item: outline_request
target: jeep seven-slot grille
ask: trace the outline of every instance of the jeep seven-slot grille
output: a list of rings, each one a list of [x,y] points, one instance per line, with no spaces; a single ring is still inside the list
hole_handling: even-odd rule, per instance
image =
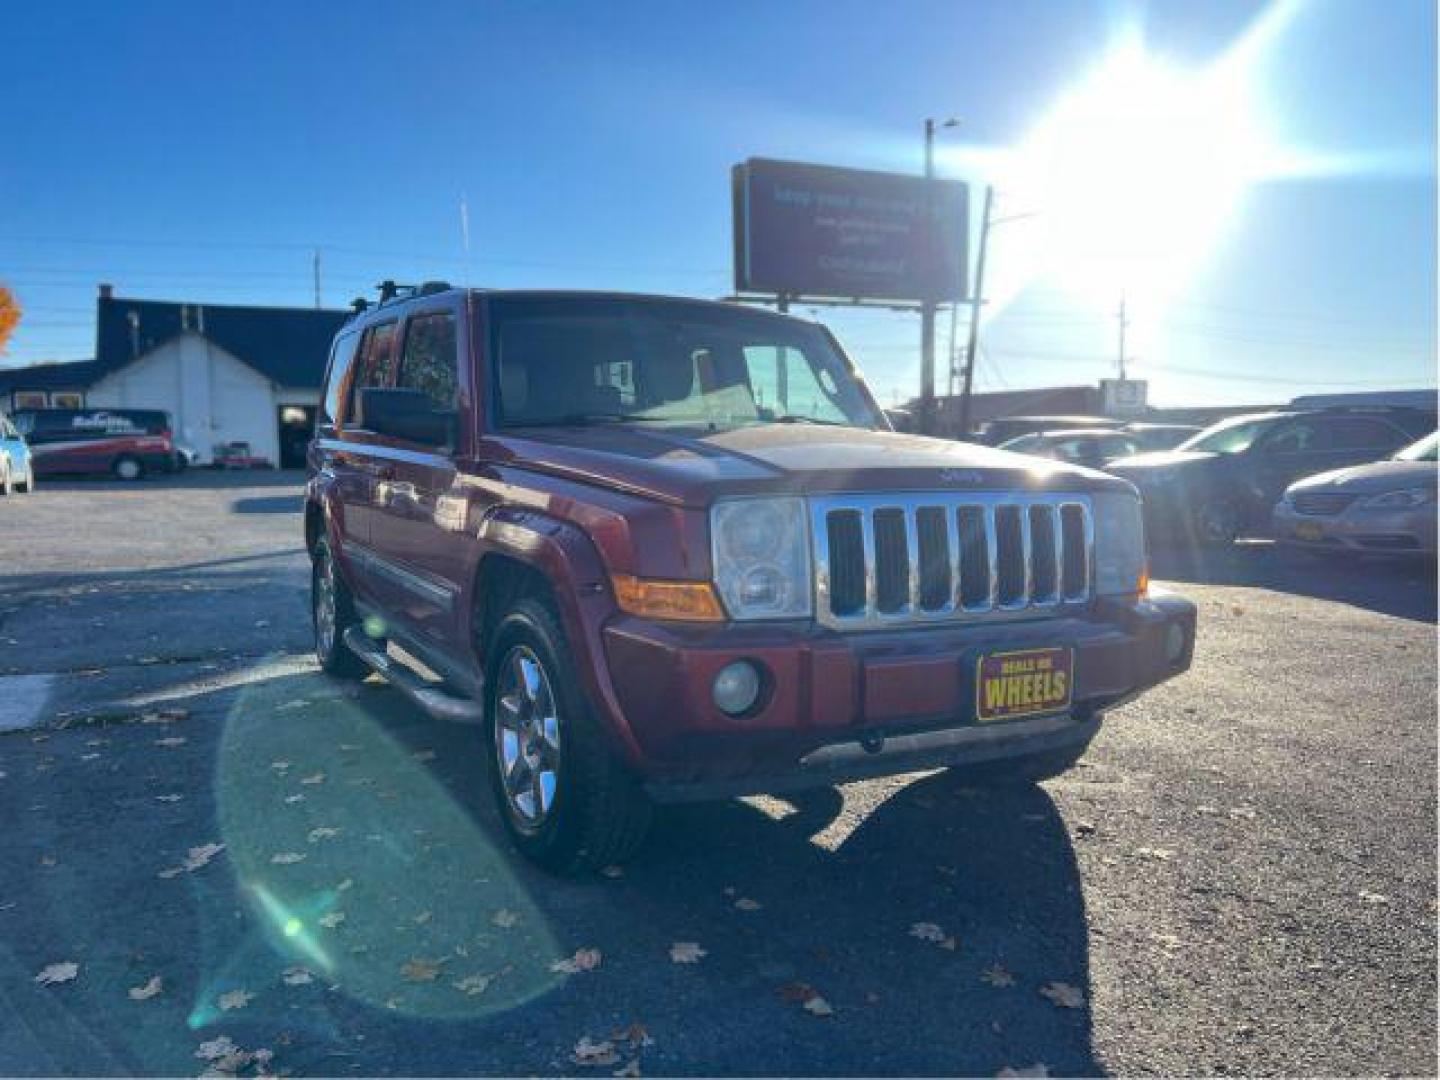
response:
[[[968,495],[942,494],[832,496],[811,500],[818,618],[829,626],[850,627],[969,618],[999,613],[1039,615],[1090,599],[1093,529],[1088,499],[1077,495]]]

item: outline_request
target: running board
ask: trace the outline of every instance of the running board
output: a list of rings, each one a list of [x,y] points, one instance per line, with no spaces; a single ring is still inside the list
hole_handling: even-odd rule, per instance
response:
[[[423,710],[438,719],[465,724],[480,724],[483,719],[483,707],[472,700],[457,696],[424,681],[410,669],[390,656],[383,646],[379,646],[365,634],[363,627],[357,624],[347,628],[343,635],[344,644],[355,655]]]

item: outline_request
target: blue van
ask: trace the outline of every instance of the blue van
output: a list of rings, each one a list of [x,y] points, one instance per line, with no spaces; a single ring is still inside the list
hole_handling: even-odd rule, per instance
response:
[[[7,415],[0,411],[0,495],[7,496],[18,490],[25,493],[33,492],[35,484],[33,465],[28,444]]]

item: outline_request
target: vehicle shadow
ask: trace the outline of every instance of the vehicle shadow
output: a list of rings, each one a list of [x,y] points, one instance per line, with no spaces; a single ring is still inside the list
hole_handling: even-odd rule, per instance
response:
[[[297,492],[291,495],[273,496],[259,496],[236,499],[231,503],[231,511],[238,514],[299,514],[304,508],[304,497],[302,493]]]
[[[282,487],[299,489],[305,482],[305,471],[300,469],[223,470],[203,468],[193,468],[177,473],[150,473],[138,481],[122,481],[105,474],[90,476],[40,477],[36,491],[67,491],[97,493],[148,491],[156,489],[186,489],[201,490]]]
[[[1152,578],[1163,581],[1261,588],[1345,604],[1396,617],[1434,623],[1437,617],[1435,560],[1340,557],[1322,559],[1302,552],[1288,550],[1268,541],[1246,541],[1227,548],[1209,548],[1177,544],[1153,545],[1150,553]]]
[[[184,710],[173,724],[93,727],[12,743],[0,805],[27,826],[0,840],[0,852],[17,873],[0,954],[0,982],[22,1041],[0,1056],[6,1072],[176,1072],[193,1067],[196,1044],[225,1034],[241,1046],[274,1048],[277,1068],[299,1073],[531,1074],[584,1071],[571,1056],[582,1037],[614,1041],[619,1068],[635,1060],[650,1075],[985,1075],[1044,1062],[1055,1075],[1098,1073],[1091,1048],[1086,910],[1071,841],[1044,789],[973,792],[940,773],[799,795],[664,809],[653,839],[628,867],[578,880],[552,877],[518,858],[503,837],[493,809],[477,730],[428,720],[391,689],[293,673],[224,690],[185,686],[146,707]],[[80,957],[86,974],[59,1015],[30,976],[59,955]],[[86,837],[57,868],[27,856],[46,836]],[[166,991],[151,1002],[126,1001],[125,991],[159,973]],[[186,872],[182,863],[207,841],[226,845],[210,866]],[[1039,992],[1056,982],[1085,995],[1064,1007]],[[672,959],[676,943],[694,943],[704,953],[695,964]]]

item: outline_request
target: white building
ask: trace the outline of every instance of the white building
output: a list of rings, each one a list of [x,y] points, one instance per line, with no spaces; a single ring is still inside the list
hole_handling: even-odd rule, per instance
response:
[[[122,407],[160,409],[171,414],[176,441],[196,452],[200,464],[212,462],[218,448],[235,443],[248,444],[250,455],[277,465],[294,467],[303,464],[304,445],[309,439],[331,339],[348,316],[344,311],[200,304],[127,299],[114,296],[109,286],[101,285],[97,306],[97,349],[94,363],[5,370],[0,394],[8,394],[10,407]]]

